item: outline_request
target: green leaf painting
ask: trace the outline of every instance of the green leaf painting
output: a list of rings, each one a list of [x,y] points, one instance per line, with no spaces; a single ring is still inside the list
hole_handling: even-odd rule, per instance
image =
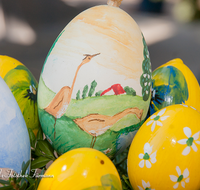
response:
[[[150,60],[149,55],[148,49],[145,41],[144,36],[143,39],[144,51],[143,49],[144,59],[142,65],[143,74],[141,75],[140,79],[140,83],[142,87],[142,96],[144,101],[147,101],[148,100],[150,96],[151,84],[151,75],[152,73]]]
[[[153,72],[153,76],[152,87],[155,94],[152,98],[150,108],[150,113],[151,115],[157,111],[167,106],[177,104],[181,104],[188,100],[189,95],[187,83],[185,78],[181,71],[175,67],[171,66],[166,66],[168,67],[162,67],[158,69],[157,69]]]
[[[17,67],[11,70],[5,75],[4,80],[11,90],[17,102],[24,117],[27,127],[32,129],[35,135],[37,133],[39,125],[39,121],[37,109],[37,82],[29,70],[23,65],[18,65]]]

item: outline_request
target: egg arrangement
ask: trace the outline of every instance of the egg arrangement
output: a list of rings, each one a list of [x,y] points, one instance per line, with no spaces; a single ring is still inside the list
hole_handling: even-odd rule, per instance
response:
[[[162,109],[155,113],[149,118],[145,122],[141,127],[133,140],[129,150],[128,159],[128,171],[129,179],[134,190],[135,189],[160,189],[164,190],[175,189],[196,190],[200,188],[200,181],[198,176],[200,165],[199,158],[200,160],[200,126],[199,122],[200,118],[200,112],[189,106],[180,104],[178,105],[172,105]]]
[[[108,5],[95,6],[84,11],[75,17],[63,30],[57,38],[51,48],[45,60],[39,81],[38,92],[38,109],[40,122],[44,133],[55,150],[60,154],[76,148],[87,147],[93,148],[101,151],[111,158],[113,158],[129,146],[135,134],[146,118],[151,98],[150,94],[151,82],[151,66],[148,49],[143,35],[140,29],[134,20],[126,12],[112,4],[113,1],[109,1]]]
[[[35,182],[27,179],[28,188],[41,190],[45,189],[96,190],[103,190],[107,189],[116,190],[129,189],[140,190],[170,190],[177,189],[196,190],[200,189],[200,181],[198,175],[200,167],[200,86],[192,71],[185,65],[181,59],[174,59],[152,71],[148,49],[143,35],[138,25],[126,12],[119,8],[122,0],[108,0],[108,5],[101,5],[89,8],[78,15],[63,29],[53,44],[47,56],[40,75],[38,84],[31,72],[20,62],[13,58],[6,56],[0,56],[0,144],[0,175],[2,168],[9,168],[20,174],[22,163],[32,159],[32,163],[28,171],[32,168],[43,168],[41,181],[34,177]],[[125,158],[119,157],[123,154],[128,147],[128,153]],[[16,188],[15,180],[11,181],[11,186]],[[26,189],[25,185],[21,182],[21,189]],[[30,128],[35,135],[29,136]],[[30,141],[35,147],[30,148]],[[48,163],[51,158],[54,163]]]
[[[12,93],[7,85],[1,77],[0,78],[0,87],[1,91],[0,96],[0,131],[0,170],[3,168],[7,168],[16,172],[19,173],[21,172],[21,166],[23,162],[27,162],[31,157],[31,152],[29,136],[24,118],[16,101]]]
[[[38,114],[37,101],[37,88],[38,84],[35,78],[31,72],[29,71],[27,67],[17,60],[9,56],[4,55],[0,55],[0,75],[4,80],[9,87],[13,94],[19,106],[25,120],[27,128],[31,129],[35,135],[37,134],[39,126],[40,126]]]

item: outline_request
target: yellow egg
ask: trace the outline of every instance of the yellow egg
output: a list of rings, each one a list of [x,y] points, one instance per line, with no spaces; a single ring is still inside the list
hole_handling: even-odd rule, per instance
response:
[[[150,105],[150,115],[151,115],[157,111],[167,106],[177,104],[183,104],[188,105],[194,107],[199,111],[200,111],[200,103],[199,99],[200,95],[200,91],[199,84],[195,76],[189,68],[185,65],[181,59],[177,58],[170,61],[165,64],[162,65],[153,71],[152,76],[152,97]]]
[[[37,106],[37,88],[38,84],[35,78],[25,65],[13,58],[5,55],[0,55],[0,75],[4,80],[9,87],[13,94],[19,106],[22,113],[27,126],[27,128],[32,129],[33,133],[36,135],[40,124],[39,123],[38,113]]]
[[[110,159],[105,155],[99,151],[94,149],[88,148],[78,148],[80,149],[75,149],[68,152],[59,157],[57,160],[52,163],[45,173],[39,185],[38,190],[59,190],[63,189],[76,190],[82,190],[105,189],[109,189],[122,190],[120,178],[118,173],[114,165]]]
[[[171,190],[175,189],[196,190],[200,188],[199,172],[200,168],[200,127],[199,123],[200,119],[200,113],[193,108],[186,105],[179,104],[181,105],[172,105],[162,109],[154,114],[149,118],[146,121],[139,130],[132,142],[128,155],[128,174],[131,184],[134,189],[146,189],[146,188],[158,190]]]

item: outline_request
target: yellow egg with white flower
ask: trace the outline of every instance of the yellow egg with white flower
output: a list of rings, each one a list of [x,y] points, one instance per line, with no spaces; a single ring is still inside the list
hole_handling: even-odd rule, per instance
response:
[[[155,113],[145,121],[137,133],[131,144],[128,155],[128,175],[132,186],[134,190],[138,189],[140,190],[145,189],[158,190],[171,190],[175,189],[196,190],[200,189],[199,171],[200,167],[200,123],[199,125],[200,117],[200,113],[192,107],[185,105],[178,104],[176,105],[172,105],[162,109]]]

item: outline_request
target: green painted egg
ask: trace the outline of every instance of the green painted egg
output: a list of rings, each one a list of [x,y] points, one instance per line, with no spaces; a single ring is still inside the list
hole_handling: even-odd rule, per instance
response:
[[[182,104],[191,106],[195,108],[199,111],[200,111],[200,100],[199,102],[200,93],[199,84],[195,76],[189,68],[184,64],[182,60],[177,58],[170,61],[165,64],[162,65],[153,71],[152,76],[152,97],[150,105],[150,115],[154,114],[157,111],[161,109],[170,105],[178,104]]]
[[[33,75],[29,70],[27,67],[17,60],[9,56],[4,55],[0,55],[0,75],[4,80],[9,87],[13,94],[19,106],[23,116],[26,123],[27,128],[32,131],[35,135],[36,137],[39,128],[40,126],[38,114],[37,101],[37,91],[38,83]]]

